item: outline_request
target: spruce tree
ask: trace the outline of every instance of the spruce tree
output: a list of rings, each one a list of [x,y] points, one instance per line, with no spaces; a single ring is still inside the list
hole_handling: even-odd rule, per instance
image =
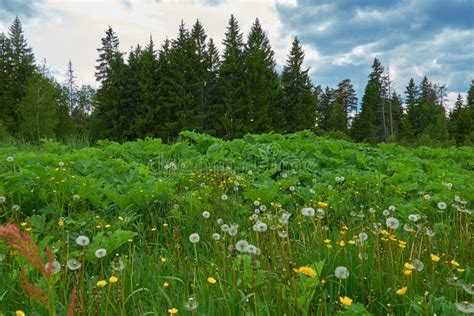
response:
[[[372,66],[372,70],[362,99],[361,112],[355,117],[352,129],[352,135],[355,140],[360,141],[376,143],[386,139],[386,128],[384,112],[384,90],[382,85],[383,79],[383,68],[379,60],[375,58]]]
[[[96,60],[98,64],[96,67],[96,71],[95,76],[96,76],[96,80],[100,82],[107,78],[108,72],[110,69],[110,65],[113,59],[120,55],[119,48],[119,40],[112,28],[110,26],[106,31],[106,36],[101,39],[102,46],[96,50],[99,52],[99,58]]]
[[[76,105],[77,101],[77,95],[78,87],[76,81],[77,77],[75,76],[71,60],[69,60],[66,73],[65,76],[65,80],[64,84],[67,92],[67,94],[69,113],[73,114],[72,113]]]
[[[295,37],[293,41],[291,49],[287,59],[287,63],[284,67],[281,79],[283,90],[283,102],[284,106],[283,111],[285,115],[285,132],[293,132],[306,129],[314,129],[316,121],[316,99],[312,92],[312,85],[309,76],[309,68],[303,69],[304,53],[297,37]]]
[[[244,100],[244,74],[242,65],[243,57],[243,38],[237,21],[233,15],[231,15],[223,43],[224,48],[221,66],[219,72],[219,93],[221,97],[222,108],[222,112],[218,114],[220,118],[218,126],[221,126],[217,132],[217,136],[227,138],[238,137],[242,136],[247,129],[249,118],[248,108]]]
[[[243,54],[244,80],[244,100],[248,116],[241,119],[244,126],[243,132],[253,132],[255,133],[268,132],[275,129],[276,122],[271,119],[277,117],[281,117],[278,105],[279,98],[281,94],[278,75],[275,69],[276,64],[274,58],[274,53],[271,48],[268,38],[264,32],[258,19],[256,19],[249,33]]]
[[[474,80],[472,80],[470,84],[470,85],[467,96],[467,106],[473,108],[474,108]]]
[[[205,100],[208,105],[209,110],[204,121],[204,132],[217,136],[222,129],[220,123],[223,112],[224,114],[224,108],[219,93],[219,77],[218,77],[220,65],[220,59],[219,52],[214,43],[213,39],[211,37],[207,45],[205,64],[206,64],[205,98]]]

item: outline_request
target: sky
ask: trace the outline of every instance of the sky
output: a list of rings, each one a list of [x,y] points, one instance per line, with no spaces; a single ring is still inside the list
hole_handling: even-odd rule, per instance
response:
[[[190,28],[197,18],[201,21],[210,37],[221,46],[230,15],[235,14],[245,37],[255,19],[259,18],[270,40],[279,69],[284,65],[293,37],[298,35],[305,52],[305,66],[309,67],[313,83],[333,87],[346,78],[351,79],[361,100],[374,57],[380,58],[393,82],[393,87],[399,94],[403,93],[411,76],[419,83],[425,74],[434,83],[447,85],[449,92],[449,105],[453,104],[458,93],[465,94],[474,75],[474,0],[250,0],[0,0],[0,32],[6,33],[15,16],[19,16],[27,39],[39,62],[45,59],[56,79],[63,82],[68,60],[72,61],[79,83],[97,86],[94,75],[98,47],[106,29],[110,24],[119,37],[121,50],[127,52],[137,44],[146,45],[151,35],[155,43],[162,43],[165,38],[175,39],[181,19]]]

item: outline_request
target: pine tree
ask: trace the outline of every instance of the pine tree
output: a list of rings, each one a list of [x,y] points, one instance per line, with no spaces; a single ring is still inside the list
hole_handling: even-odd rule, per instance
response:
[[[283,90],[283,98],[284,110],[286,122],[284,132],[292,132],[307,129],[314,129],[316,121],[316,99],[312,92],[312,85],[309,76],[309,68],[303,70],[304,53],[297,37],[295,37],[285,66],[281,78]]]
[[[467,106],[473,108],[474,108],[474,80],[472,80],[470,84],[470,87],[468,91],[467,98]]]
[[[354,112],[357,108],[357,96],[350,79],[345,79],[339,83],[337,87],[334,92],[335,100],[341,104],[347,114]]]
[[[218,77],[220,65],[220,59],[219,52],[214,43],[212,37],[208,42],[205,61],[206,67],[205,96],[205,100],[208,105],[209,109],[204,121],[204,132],[217,136],[222,129],[219,123],[224,110],[219,93],[219,77]]]
[[[243,56],[243,38],[237,21],[233,15],[231,15],[223,43],[224,48],[222,61],[219,73],[219,93],[221,97],[222,108],[222,112],[217,114],[220,116],[219,123],[220,128],[217,132],[217,136],[226,138],[239,137],[243,135],[249,121],[248,116],[249,116],[247,107],[244,101],[244,75],[242,67]]]
[[[473,108],[467,105],[464,105],[464,101],[462,95],[458,94],[453,111],[451,112],[449,120],[449,131],[451,136],[455,139],[457,144],[461,145],[465,144],[466,140],[473,136],[471,135],[474,131],[474,121]]]
[[[407,85],[405,93],[406,95],[405,102],[408,107],[410,107],[414,106],[418,99],[419,95],[418,87],[416,85],[413,79],[414,78],[411,78],[408,85]]]
[[[331,106],[334,101],[334,90],[326,86],[324,90],[319,86],[314,89],[313,95],[314,94],[317,100],[318,125],[322,129],[329,132],[330,128],[328,123],[329,121],[329,115]]]
[[[347,126],[348,124],[346,111],[344,106],[340,102],[337,98],[331,105],[329,109],[326,126],[327,130],[332,132],[339,131],[345,133],[347,132]]]

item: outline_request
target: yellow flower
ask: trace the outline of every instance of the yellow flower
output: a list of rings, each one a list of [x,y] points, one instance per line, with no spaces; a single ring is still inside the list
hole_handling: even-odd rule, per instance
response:
[[[456,270],[461,273],[465,271],[465,269],[459,268],[456,269]]]
[[[33,228],[29,227],[25,229],[25,231],[30,232],[33,230],[31,229]]]
[[[407,262],[404,264],[404,268],[408,270],[413,270],[414,268],[415,267],[411,264]]]
[[[412,274],[412,270],[405,269],[403,272],[405,276],[410,276]]]
[[[353,245],[357,242],[354,240],[349,240],[348,243],[352,245]]]
[[[109,282],[113,284],[114,283],[118,282],[118,278],[116,276],[112,276],[109,278]]]
[[[452,265],[457,268],[458,266],[459,268],[459,263],[455,260],[453,259],[450,261],[451,265]]]
[[[128,242],[131,243],[133,242],[133,239],[128,239]]]
[[[344,305],[349,306],[352,304],[353,300],[350,298],[346,296],[342,297],[339,297],[339,299],[340,303]]]
[[[210,284],[214,284],[218,281],[216,279],[212,277],[208,277],[207,280],[208,283]]]
[[[178,310],[175,308],[170,308],[169,310],[168,308],[168,312],[170,315],[174,315],[177,314]]]
[[[167,222],[166,224],[165,222],[163,225],[164,228],[167,228],[168,226]]]
[[[331,243],[331,240],[329,239],[325,239],[323,242],[327,244]]]
[[[58,226],[61,228],[65,227],[64,226],[64,220],[61,218],[58,222]]]
[[[302,273],[306,275],[311,277],[315,277],[317,275],[315,270],[309,267],[305,266],[302,267],[295,269],[294,267],[293,271],[297,273]]]
[[[118,216],[118,218],[121,222],[122,221],[125,219],[121,216]]]
[[[168,260],[164,257],[160,257],[160,261],[163,263],[164,263]]]
[[[327,208],[328,207],[328,203],[324,202],[318,202],[318,206],[321,208]]]
[[[398,295],[402,296],[406,294],[407,290],[407,286],[406,286],[404,287],[403,287],[397,290],[396,293]]]
[[[26,315],[22,310],[18,310],[15,312],[15,316],[25,316]]]
[[[107,229],[108,229],[112,226],[110,224],[106,224],[104,227]]]
[[[25,227],[29,224],[27,222],[23,222],[19,225],[21,225],[21,227]]]
[[[154,232],[158,229],[155,227],[154,227],[150,229],[152,230],[150,231]]]
[[[164,289],[165,288],[169,287],[169,283],[168,282],[164,282],[163,285]]]
[[[345,225],[344,226],[343,225],[341,229],[346,231],[350,229]]]
[[[101,225],[96,225],[96,227],[95,225],[96,229],[100,229],[101,227]]]
[[[433,254],[429,255],[431,256],[431,260],[434,262],[436,262],[440,261],[440,257],[437,255]]]
[[[340,240],[342,241],[338,241],[340,242],[338,243],[340,247],[344,247],[345,245],[345,241],[344,240]]]
[[[96,283],[97,287],[102,288],[106,286],[107,285],[107,281],[105,280],[101,280]]]

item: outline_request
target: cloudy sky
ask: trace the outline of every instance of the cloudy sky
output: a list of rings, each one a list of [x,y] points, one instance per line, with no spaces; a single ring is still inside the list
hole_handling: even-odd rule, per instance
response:
[[[156,43],[161,43],[166,37],[174,39],[181,19],[190,27],[197,18],[204,24],[207,34],[220,44],[230,15],[234,14],[239,21],[242,31],[246,34],[256,17],[260,19],[271,41],[279,66],[283,65],[293,36],[297,35],[303,44],[306,54],[306,65],[311,68],[312,79],[315,84],[334,86],[346,77],[352,80],[360,96],[365,86],[373,58],[378,57],[389,71],[397,91],[402,94],[410,76],[419,82],[425,74],[435,83],[444,84],[449,88],[451,101],[459,92],[465,93],[474,75],[474,0],[259,0],[58,0],[0,0],[0,32],[6,32],[14,17],[18,15],[22,22],[28,41],[39,61],[45,59],[57,78],[62,82],[67,64],[71,58],[80,83],[94,84],[94,68],[100,39],[110,24],[119,36],[122,51],[129,51],[131,46],[148,43],[150,34]]]

